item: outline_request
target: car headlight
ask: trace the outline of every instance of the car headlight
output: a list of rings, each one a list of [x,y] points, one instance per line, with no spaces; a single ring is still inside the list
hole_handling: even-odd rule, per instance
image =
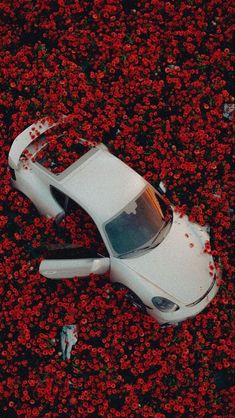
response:
[[[179,306],[173,302],[163,297],[161,297],[155,296],[157,297],[153,297],[152,300],[153,305],[158,309],[163,312],[166,312],[175,311],[179,309]]]

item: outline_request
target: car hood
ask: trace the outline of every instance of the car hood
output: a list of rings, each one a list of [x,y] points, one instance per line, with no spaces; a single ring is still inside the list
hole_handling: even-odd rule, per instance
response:
[[[170,231],[162,242],[156,247],[145,253],[136,255],[136,257],[121,259],[124,264],[141,276],[152,283],[159,288],[166,294],[187,305],[196,301],[206,293],[212,282],[212,276],[210,275],[209,264],[214,265],[213,258],[203,251],[205,242],[209,239],[209,236],[203,227],[189,221],[187,216],[180,217],[178,213],[174,212],[173,222]]]

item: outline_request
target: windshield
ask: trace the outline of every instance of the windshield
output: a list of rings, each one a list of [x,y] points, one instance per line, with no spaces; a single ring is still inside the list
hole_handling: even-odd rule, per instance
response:
[[[153,248],[152,245],[156,246],[163,240],[165,235],[161,232],[166,229],[165,226],[170,224],[170,220],[172,219],[172,210],[156,192],[149,186],[147,186],[140,196],[132,201],[117,215],[105,224],[105,231],[112,247],[116,255],[120,257],[146,248]]]

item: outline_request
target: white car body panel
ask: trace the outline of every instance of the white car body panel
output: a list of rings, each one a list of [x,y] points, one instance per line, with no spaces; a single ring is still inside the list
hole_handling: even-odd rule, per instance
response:
[[[83,202],[84,208],[85,206],[90,214],[91,212],[98,223],[102,224],[111,218],[117,213],[131,200],[143,190],[147,183],[144,179],[133,170],[113,155],[103,150],[97,150],[94,154],[81,165],[68,174],[65,172],[58,176],[61,185],[64,191],[76,201]]]
[[[142,192],[149,183],[132,169],[119,159],[108,152],[107,148],[104,144],[100,144],[89,151],[60,174],[56,175],[38,163],[32,160],[32,156],[37,153],[38,148],[34,148],[33,140],[56,124],[50,125],[46,122],[42,127],[40,121],[36,124],[32,125],[16,138],[12,145],[9,155],[9,164],[15,171],[16,180],[12,180],[12,185],[29,197],[42,215],[55,218],[64,214],[64,210],[53,197],[49,187],[53,186],[78,203],[94,219],[105,244],[111,259],[45,260],[40,263],[40,273],[46,277],[55,279],[89,275],[90,273],[103,274],[110,268],[110,279],[122,283],[134,291],[147,307],[149,313],[161,323],[172,322],[178,322],[195,315],[203,310],[218,291],[218,287],[209,270],[209,264],[215,266],[211,256],[203,252],[205,242],[209,237],[204,228],[190,222],[186,216],[180,217],[173,209],[173,223],[168,233],[162,242],[153,249],[123,258],[117,258],[114,254],[103,228],[103,224],[119,212]],[[152,298],[157,296],[166,298],[180,306],[176,311],[162,312],[153,305]],[[31,157],[24,161],[20,158],[26,147],[30,151]],[[32,139],[31,131],[36,133]]]

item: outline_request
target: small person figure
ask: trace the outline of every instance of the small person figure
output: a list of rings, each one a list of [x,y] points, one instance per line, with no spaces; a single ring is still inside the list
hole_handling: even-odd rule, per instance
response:
[[[71,356],[71,352],[72,348],[76,343],[78,339],[77,329],[77,325],[66,325],[68,326],[63,326],[60,335],[60,339],[62,352],[63,360],[69,360]]]
[[[235,103],[225,103],[224,105],[224,109],[223,116],[227,119],[231,121],[232,121],[234,117]]]

